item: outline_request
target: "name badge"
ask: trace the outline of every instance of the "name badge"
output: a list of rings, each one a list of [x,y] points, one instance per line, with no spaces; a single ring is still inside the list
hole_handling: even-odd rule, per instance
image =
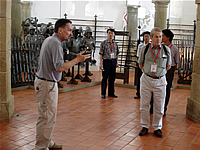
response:
[[[111,53],[110,55],[111,59],[114,59],[114,53]]]
[[[157,69],[157,65],[153,64],[155,65],[151,65],[151,72],[154,72],[155,73]]]

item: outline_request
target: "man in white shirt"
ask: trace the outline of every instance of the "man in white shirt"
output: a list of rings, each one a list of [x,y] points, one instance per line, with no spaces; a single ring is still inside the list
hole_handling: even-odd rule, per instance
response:
[[[139,56],[141,48],[150,42],[150,33],[151,32],[147,31],[142,33],[143,37],[143,43],[142,43],[138,45],[137,54],[137,61],[139,58]],[[140,78],[142,74],[142,72],[140,68],[138,66],[137,77],[137,89],[136,96],[134,96],[135,99],[139,99],[140,97]]]

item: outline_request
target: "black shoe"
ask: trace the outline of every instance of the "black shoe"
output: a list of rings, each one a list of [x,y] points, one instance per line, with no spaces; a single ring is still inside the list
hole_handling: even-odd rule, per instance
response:
[[[148,128],[143,127],[139,134],[139,136],[143,136],[147,134],[148,132]]]
[[[106,97],[106,95],[101,95],[101,96],[104,100]]]
[[[154,109],[150,108],[150,114],[153,114],[153,110]]]
[[[157,130],[155,130],[154,133],[157,137],[163,137],[162,131],[159,129]]]
[[[140,96],[136,95],[135,97],[134,95],[134,99],[140,99]]]
[[[117,98],[118,96],[117,97],[114,93],[114,95],[108,95],[108,96]]]
[[[166,109],[164,109],[164,113],[163,116],[166,116]]]

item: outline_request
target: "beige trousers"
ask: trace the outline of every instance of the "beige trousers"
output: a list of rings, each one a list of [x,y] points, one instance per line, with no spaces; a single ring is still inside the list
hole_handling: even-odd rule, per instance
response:
[[[48,150],[48,146],[49,147],[53,146],[54,142],[52,140],[52,134],[54,127],[56,119],[57,110],[58,96],[58,87],[56,82],[52,82],[41,80],[36,77],[34,84],[35,92],[37,101],[38,111],[38,118],[36,126],[36,139],[35,150]]]
[[[140,85],[141,83],[140,89],[140,93],[141,97],[140,102],[141,122],[140,123],[142,127],[150,128],[150,114],[149,112],[150,108],[150,104],[152,92],[153,92],[153,96],[154,102],[153,107],[154,105],[153,122],[152,124],[154,131],[162,128],[162,120],[164,112],[164,108],[166,92],[166,87],[167,83],[166,81],[166,77],[164,76],[159,79],[153,79],[150,77],[149,77],[143,73],[140,79]]]

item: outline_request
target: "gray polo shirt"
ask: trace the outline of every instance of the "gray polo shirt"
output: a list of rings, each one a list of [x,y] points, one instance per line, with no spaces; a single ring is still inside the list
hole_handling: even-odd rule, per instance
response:
[[[168,47],[170,48],[172,62],[171,66],[174,66],[179,63],[179,52],[177,48],[174,44],[170,44]]]
[[[117,43],[113,40],[113,44],[114,42],[113,47],[112,49],[114,50],[111,52],[111,48],[112,44],[108,39],[106,40],[105,40],[101,43],[100,48],[99,54],[102,54],[104,60],[105,59],[111,59],[111,54],[113,52],[114,54],[114,60],[116,58],[119,52],[119,51]]]
[[[45,40],[42,45],[40,53],[38,67],[36,75],[41,78],[44,78],[48,80],[53,80],[57,82],[61,80],[62,72],[58,72],[59,68],[60,69],[64,62],[63,55],[63,49],[61,45],[61,42],[58,36],[54,33],[53,35],[45,39]]]
[[[158,46],[157,48],[153,47],[153,43],[152,45],[152,49],[154,56],[154,58],[153,57],[150,47],[150,45],[145,56],[145,62],[144,59],[144,53],[146,46],[143,46],[140,52],[139,60],[139,64],[143,64],[143,68],[142,70],[145,74],[156,77],[160,77],[165,75],[167,73],[166,68],[167,65],[171,65],[171,56],[170,49],[166,46],[165,45],[167,52],[167,57],[166,55],[163,46]],[[151,65],[154,65],[154,59],[155,58],[160,48],[162,48],[161,49],[155,62],[156,66],[157,64],[157,68],[156,72],[151,72]]]

